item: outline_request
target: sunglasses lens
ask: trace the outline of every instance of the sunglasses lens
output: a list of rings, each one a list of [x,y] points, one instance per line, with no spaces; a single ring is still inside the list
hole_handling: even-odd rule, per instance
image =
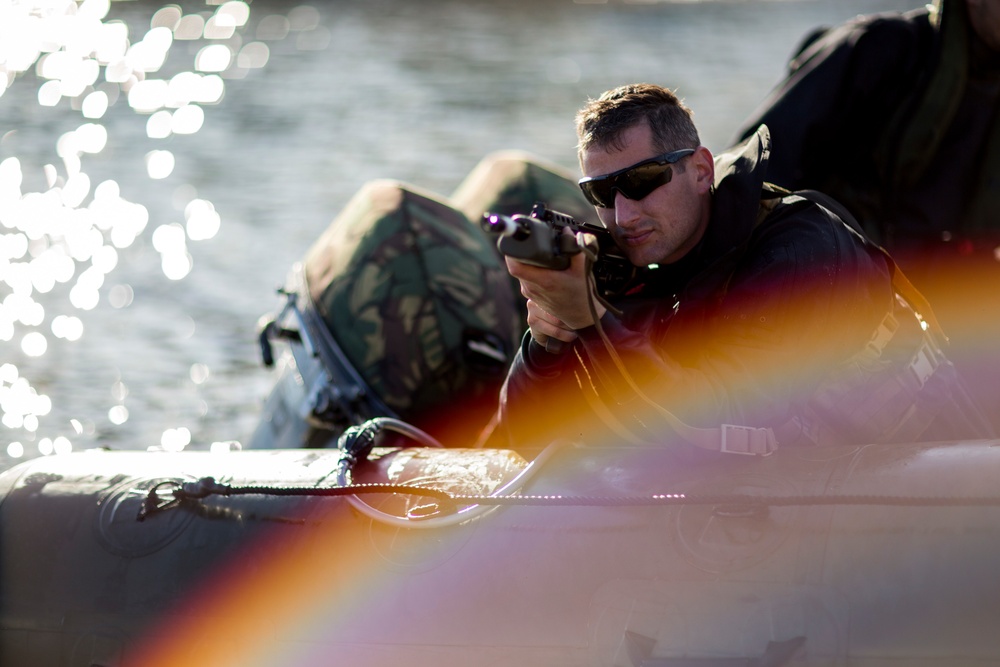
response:
[[[604,208],[614,208],[615,193],[613,184],[610,179],[602,179],[580,183],[580,186],[585,196],[590,203],[596,206]]]
[[[670,181],[672,177],[672,170],[670,166],[653,163],[638,166],[620,175],[617,180],[617,188],[628,198],[634,200],[640,200],[651,194],[654,190]]]
[[[580,186],[588,201],[596,206],[606,208],[614,208],[616,191],[620,192],[629,199],[640,200],[647,196],[660,186],[670,182],[673,173],[670,165],[651,162],[638,165],[618,175],[580,182]]]

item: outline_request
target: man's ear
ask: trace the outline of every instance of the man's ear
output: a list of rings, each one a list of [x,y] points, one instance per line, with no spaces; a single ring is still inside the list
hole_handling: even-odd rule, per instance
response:
[[[690,159],[690,166],[695,169],[696,183],[698,193],[703,194],[708,193],[714,185],[714,174],[715,168],[714,157],[709,149],[700,145]]]

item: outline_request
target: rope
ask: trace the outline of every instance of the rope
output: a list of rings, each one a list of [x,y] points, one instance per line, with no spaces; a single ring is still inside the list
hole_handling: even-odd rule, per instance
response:
[[[397,494],[427,497],[449,504],[556,506],[667,506],[708,505],[801,506],[861,505],[890,506],[1000,506],[1000,496],[900,496],[878,495],[816,495],[760,496],[741,494],[654,494],[646,496],[598,496],[520,495],[496,496],[450,494],[442,490],[403,484],[376,483],[331,487],[232,486],[218,483],[210,476],[196,482],[180,484],[173,492],[175,500],[200,499],[213,495],[229,496],[250,495],[298,496],[349,496],[367,494]]]
[[[549,495],[507,496],[451,496],[451,503],[472,502],[483,505],[579,506],[670,506],[721,505],[782,506],[825,506],[838,505],[857,506],[861,505],[878,506],[944,506],[949,507],[1000,506],[1000,496],[965,497],[955,496],[818,495],[774,496],[755,496],[739,494],[721,495],[656,494],[648,496],[571,496]]]
[[[279,487],[256,485],[258,486],[232,486],[218,483],[210,476],[193,483],[184,483],[172,493],[176,499],[199,499],[214,495],[230,496],[245,495],[302,496],[340,496],[366,494],[400,494],[424,496],[450,502],[453,496],[447,492],[436,489],[403,484],[381,483],[358,484],[339,487]]]

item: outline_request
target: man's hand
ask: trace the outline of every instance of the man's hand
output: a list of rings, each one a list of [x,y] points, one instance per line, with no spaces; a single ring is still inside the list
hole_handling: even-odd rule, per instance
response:
[[[533,339],[552,353],[561,349],[559,342],[569,344],[577,338],[577,334],[564,323],[547,312],[535,301],[528,299],[527,304],[527,323]],[[550,344],[553,340],[557,341],[556,345]]]
[[[521,292],[528,300],[528,315],[527,322],[533,338],[543,346],[550,337],[569,343],[577,338],[575,331],[591,325],[595,322],[589,306],[590,289],[584,274],[585,258],[582,253],[573,256],[569,269],[562,271],[541,268],[526,264],[510,257],[505,258],[509,273],[520,282]],[[595,302],[596,315],[599,319],[607,311],[601,303]]]

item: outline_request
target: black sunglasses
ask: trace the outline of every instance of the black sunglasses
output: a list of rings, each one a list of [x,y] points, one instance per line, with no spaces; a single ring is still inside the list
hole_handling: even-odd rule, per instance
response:
[[[657,188],[670,182],[672,175],[671,165],[686,156],[694,153],[695,149],[686,148],[660,155],[606,175],[580,179],[579,185],[588,201],[599,208],[615,208],[615,191],[621,192],[627,198],[633,200],[642,200]]]

